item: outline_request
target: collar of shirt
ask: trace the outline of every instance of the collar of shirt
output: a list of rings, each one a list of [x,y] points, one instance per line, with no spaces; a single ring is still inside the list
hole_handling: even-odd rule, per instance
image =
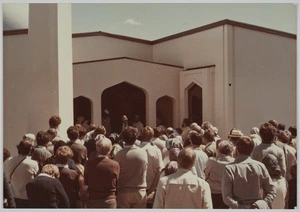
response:
[[[132,145],[124,145],[124,148],[129,148],[136,147],[136,145],[134,144]]]
[[[179,169],[175,172],[180,173],[182,173],[183,174],[188,172],[191,171],[190,169],[178,168]]]
[[[43,176],[51,178],[55,178],[49,175],[44,173],[41,173],[37,176],[40,177],[38,176]]]
[[[56,164],[57,167],[61,168],[65,168],[69,169],[69,168],[68,164]]]
[[[236,156],[234,163],[248,163],[252,160],[250,156],[246,155],[242,155],[237,157]]]
[[[107,155],[98,154],[98,156],[96,157],[101,158],[108,158]]]
[[[40,146],[39,144],[36,148],[46,149],[46,147],[44,146]]]
[[[82,143],[78,138],[77,141],[76,139],[74,143],[82,145]]]

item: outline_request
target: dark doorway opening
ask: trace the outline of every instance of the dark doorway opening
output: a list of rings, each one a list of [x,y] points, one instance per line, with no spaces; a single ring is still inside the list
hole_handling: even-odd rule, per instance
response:
[[[199,86],[195,84],[188,90],[188,115],[189,119],[193,122],[195,122],[199,125],[201,125],[203,121],[203,113],[202,109],[203,105],[202,100],[202,88]]]
[[[146,100],[145,93],[140,89],[128,83],[122,82],[103,91],[101,98],[101,103],[102,111],[107,108],[109,111],[111,122],[111,132],[120,133],[121,129],[122,123],[121,119],[123,115],[127,115],[129,122],[130,126],[134,120],[134,115],[137,114],[140,116],[140,120],[145,126],[146,114]]]
[[[83,116],[85,120],[92,122],[91,117],[91,101],[87,98],[83,96],[79,96],[79,97],[73,99],[74,117],[74,124],[76,124],[77,118],[81,116]]]
[[[171,98],[167,96],[162,96],[164,97],[159,98],[156,103],[156,110],[157,126],[162,124],[163,125],[166,127],[173,127],[173,103],[172,98]]]

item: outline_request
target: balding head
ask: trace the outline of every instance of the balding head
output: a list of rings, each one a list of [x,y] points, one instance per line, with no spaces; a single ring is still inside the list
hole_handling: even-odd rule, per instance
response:
[[[186,148],[181,150],[178,156],[178,165],[182,168],[186,169],[190,169],[194,166],[196,158],[196,156],[195,151],[191,148]]]
[[[103,136],[99,136],[95,138],[96,142],[96,150],[98,154],[104,155],[108,155],[112,148],[112,144],[110,140],[107,138]]]

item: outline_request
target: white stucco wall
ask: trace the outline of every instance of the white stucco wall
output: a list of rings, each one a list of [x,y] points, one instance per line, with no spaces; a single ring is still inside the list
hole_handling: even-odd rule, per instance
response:
[[[101,95],[104,90],[108,88],[124,81],[136,86],[144,91],[146,95],[146,124],[155,127],[156,125],[156,102],[158,98],[167,95],[175,100],[174,109],[174,125],[178,127],[180,125],[179,120],[179,74],[181,68],[167,66],[131,60],[125,59],[118,60],[115,60],[91,63],[79,64],[73,66],[74,73],[73,77],[74,81],[74,98],[80,96],[85,96],[92,100],[93,104],[93,119],[95,124],[101,124]]]
[[[110,58],[125,57],[130,57],[139,59],[143,60],[152,61],[152,46],[147,44],[140,43],[103,36],[90,36],[88,37],[83,37],[73,38],[73,62],[78,62],[94,60],[98,60]]]
[[[3,147],[7,148],[13,156],[17,153],[16,146],[21,139],[23,134],[28,133],[28,127],[26,123],[29,119],[28,114],[28,94],[29,92],[28,88],[33,85],[30,83],[30,79],[26,72],[28,65],[28,52],[29,38],[27,34],[23,35],[7,36],[3,36],[3,108]]]
[[[228,103],[225,102],[225,98],[228,92],[225,81],[226,70],[224,68],[224,34],[225,26],[222,26],[204,31],[183,37],[156,44],[153,47],[153,60],[156,62],[167,63],[182,66],[185,68],[192,68],[211,65],[215,65],[215,71],[214,75],[215,85],[215,94],[214,105],[212,105],[212,113],[214,113],[214,119],[211,123],[219,128],[219,134],[223,137],[228,130],[228,121],[225,116],[228,112]],[[179,111],[183,112],[182,107]]]
[[[250,129],[272,119],[285,124],[287,129],[291,125],[296,125],[296,40],[294,39],[236,27],[232,27],[232,39],[233,43],[232,54],[234,56],[231,74],[233,76],[232,87],[232,93],[235,110],[233,120],[233,125],[241,129],[246,134],[250,134]]]

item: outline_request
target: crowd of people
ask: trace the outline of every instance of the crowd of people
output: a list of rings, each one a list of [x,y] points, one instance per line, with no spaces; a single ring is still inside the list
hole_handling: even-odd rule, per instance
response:
[[[36,135],[29,133],[24,135],[17,146],[18,155],[11,157],[10,152],[4,147],[4,208],[183,208],[216,209],[241,208],[248,209],[252,208],[263,209],[292,209],[296,208],[297,192],[297,168],[296,164],[297,136],[297,130],[294,125],[285,130],[285,125],[273,120],[267,122],[258,127],[253,127],[247,136],[237,128],[233,128],[229,133],[227,138],[221,138],[218,134],[218,129],[209,122],[205,122],[200,125],[190,122],[188,118],[183,120],[182,128],[175,129],[161,125],[154,128],[145,126],[140,122],[129,127],[127,116],[122,117],[123,123],[121,132],[107,132],[105,124],[97,126],[93,124],[86,125],[76,124],[67,129],[68,140],[61,140],[59,126],[62,120],[56,115],[49,118],[49,129],[45,131],[39,131]],[[140,117],[136,116],[136,123]]]

